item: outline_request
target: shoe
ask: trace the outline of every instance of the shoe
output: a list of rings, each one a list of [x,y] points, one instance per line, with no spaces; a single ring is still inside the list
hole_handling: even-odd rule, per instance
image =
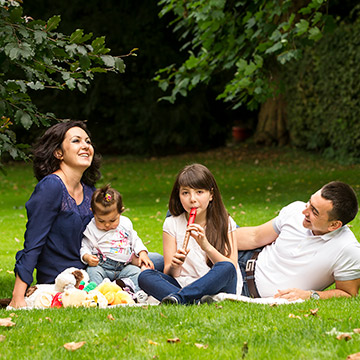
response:
[[[200,300],[200,304],[209,304],[213,303],[217,301],[214,297],[215,296],[209,295],[204,295]]]
[[[165,297],[161,300],[161,304],[172,304],[176,305],[180,303],[179,302],[177,298],[174,296],[170,295]]]
[[[127,288],[131,291],[129,292],[135,293],[135,286],[132,280],[128,278],[121,278],[123,279],[118,279],[114,282],[123,289]]]
[[[148,294],[143,291],[144,290],[139,290],[139,291],[135,293],[135,297],[138,303],[146,303],[148,298]]]

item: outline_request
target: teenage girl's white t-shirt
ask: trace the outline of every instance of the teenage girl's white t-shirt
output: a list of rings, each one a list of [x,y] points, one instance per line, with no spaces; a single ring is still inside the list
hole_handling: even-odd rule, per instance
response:
[[[183,265],[182,266],[181,275],[175,278],[182,287],[185,287],[206,274],[210,269],[206,263],[206,253],[201,248],[194,238],[190,236],[188,246],[189,252]],[[176,239],[177,249],[182,249],[187,226],[187,219],[185,213],[184,213],[179,216],[171,216],[165,219],[163,227],[163,231]],[[237,294],[241,294],[242,284],[242,277],[237,265]],[[229,215],[229,233],[236,231],[236,223]]]

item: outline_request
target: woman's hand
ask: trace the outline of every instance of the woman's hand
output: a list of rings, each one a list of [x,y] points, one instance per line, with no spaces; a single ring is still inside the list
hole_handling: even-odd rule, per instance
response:
[[[26,307],[27,305],[25,301],[25,294],[28,285],[24,282],[21,279],[17,273],[14,286],[13,295],[12,299],[9,305],[10,306],[14,308],[19,308]]]
[[[27,306],[26,302],[24,297],[21,297],[17,298],[13,297],[9,305],[10,306],[14,308],[22,308]]]
[[[274,298],[282,298],[286,299],[290,301],[294,301],[299,299],[303,299],[305,300],[310,298],[311,292],[312,291],[297,289],[299,288],[288,288],[290,289],[278,290],[278,293],[274,294]]]

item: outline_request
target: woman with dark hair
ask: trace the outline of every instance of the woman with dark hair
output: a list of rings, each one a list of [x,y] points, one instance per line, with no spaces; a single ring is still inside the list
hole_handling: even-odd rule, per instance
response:
[[[95,183],[100,177],[100,157],[94,153],[94,149],[90,139],[90,135],[84,123],[80,121],[59,122],[47,130],[34,147],[34,173],[39,182],[26,205],[28,220],[25,234],[24,249],[16,254],[15,274],[16,278],[10,306],[17,308],[26,306],[24,298],[27,287],[33,282],[33,272],[36,267],[38,283],[54,283],[56,276],[68,267],[85,268],[80,259],[80,249],[83,232],[93,215],[90,208],[90,203]]]

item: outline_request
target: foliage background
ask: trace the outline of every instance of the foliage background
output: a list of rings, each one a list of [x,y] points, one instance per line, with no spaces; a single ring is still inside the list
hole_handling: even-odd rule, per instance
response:
[[[190,92],[186,98],[181,97],[172,105],[164,101],[156,101],[164,94],[152,79],[157,70],[172,63],[180,63],[186,59],[187,53],[179,50],[182,44],[168,25],[172,20],[169,14],[162,18],[157,17],[160,9],[155,2],[137,1],[135,5],[130,0],[101,2],[97,0],[91,0],[85,5],[67,0],[50,2],[40,0],[36,2],[24,1],[24,12],[45,19],[55,14],[62,15],[61,31],[71,32],[78,28],[84,28],[86,32],[92,31],[96,36],[106,34],[106,40],[113,53],[124,53],[135,47],[139,47],[138,58],[128,58],[126,73],[121,76],[100,75],[96,78],[85,95],[76,90],[71,93],[52,90],[33,94],[36,103],[41,110],[50,111],[63,118],[88,119],[95,143],[102,154],[129,154],[160,155],[191,151],[197,151],[222,146],[230,139],[231,127],[234,123],[242,123],[254,131],[257,124],[257,112],[240,108],[233,112],[230,107],[215,99],[230,75],[225,72],[215,73],[208,85],[201,85]],[[288,131],[291,145],[322,153],[338,161],[360,162],[360,153],[357,127],[359,43],[356,37],[359,32],[358,11],[351,11],[357,3],[351,0],[341,1],[329,1],[329,13],[339,20],[345,18],[349,24],[343,24],[332,34],[326,33],[324,39],[316,46],[305,49],[304,59],[282,68],[280,73],[286,94],[287,106]],[[30,135],[22,129],[18,130],[19,141],[32,143],[39,130],[34,128]]]
[[[303,59],[299,62],[290,64],[282,75],[285,80],[288,122],[292,145],[314,151],[320,151],[327,157],[346,163],[360,162],[360,83],[359,79],[360,69],[360,19],[351,24],[341,24],[333,33],[328,35],[315,46],[306,50]]]
[[[180,53],[178,41],[167,26],[169,19],[158,19],[159,8],[155,2],[122,0],[121,2],[111,0],[104,2],[92,0],[86,2],[86,7],[83,3],[66,0],[49,2],[42,0],[36,2],[24,1],[24,12],[30,14],[35,18],[47,18],[55,14],[61,14],[60,30],[66,33],[81,28],[96,35],[106,35],[106,42],[114,54],[129,50],[135,47],[139,48],[137,58],[128,58],[126,72],[121,76],[102,75],[95,78],[86,95],[75,90],[71,93],[52,90],[33,94],[35,102],[40,109],[51,107],[51,111],[62,118],[88,119],[95,143],[102,153],[121,154],[133,153],[150,155],[169,154],[182,151],[206,149],[223,145],[228,137],[233,119],[242,112],[233,113],[220,102],[215,102],[214,87],[219,79],[214,79],[214,85],[199,88],[191,96],[172,105],[164,101],[157,102],[163,93],[152,79],[159,68],[182,58],[184,54]],[[35,128],[32,136],[37,136]]]

